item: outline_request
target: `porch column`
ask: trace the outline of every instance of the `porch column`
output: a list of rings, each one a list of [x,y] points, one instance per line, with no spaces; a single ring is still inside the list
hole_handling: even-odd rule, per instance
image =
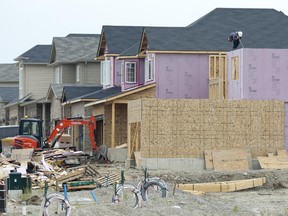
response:
[[[115,104],[116,103],[112,102],[112,117],[111,122],[112,120],[111,131],[112,129],[111,134],[111,148],[114,148],[115,146]]]
[[[43,124],[42,122],[43,126],[43,131],[42,132],[44,136],[43,135],[43,139],[46,138],[46,108],[45,103],[42,103],[42,116]]]

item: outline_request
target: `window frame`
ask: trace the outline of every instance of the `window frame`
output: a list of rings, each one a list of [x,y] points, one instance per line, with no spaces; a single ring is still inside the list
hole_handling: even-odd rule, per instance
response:
[[[125,62],[125,70],[124,68],[125,74],[125,82],[130,84],[134,84],[137,83],[137,62],[131,61],[127,62]],[[133,71],[128,71],[128,69],[132,69],[132,65],[134,65],[133,69],[135,70]],[[130,81],[130,77],[132,78]],[[131,66],[127,66],[130,65],[131,65]]]
[[[76,83],[80,83],[80,65],[77,65],[76,68]]]
[[[110,85],[111,83],[111,64],[110,66],[111,61],[109,60],[103,60],[105,61],[101,61],[101,84],[104,85]]]
[[[231,64],[232,79],[233,80],[239,80],[239,57],[237,56],[233,57],[231,59],[232,66]]]
[[[154,69],[153,60],[151,59],[146,59],[145,70],[145,80],[146,82],[153,81],[154,79]]]

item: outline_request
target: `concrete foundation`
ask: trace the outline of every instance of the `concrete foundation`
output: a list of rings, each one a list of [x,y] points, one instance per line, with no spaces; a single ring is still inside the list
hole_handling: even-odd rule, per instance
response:
[[[107,155],[109,161],[114,162],[125,162],[127,159],[127,148],[118,148],[120,149],[114,148],[108,148]]]
[[[201,171],[205,169],[205,163],[204,159],[200,158],[144,158],[142,159],[141,160],[141,166],[146,167],[151,170],[153,169],[156,170],[160,170],[179,171],[183,171],[187,172],[196,171]]]
[[[146,167],[150,170],[160,170],[177,171],[190,172],[201,171],[205,170],[205,160],[202,158],[142,158],[141,161],[141,166]],[[255,158],[256,159],[252,159],[252,169],[254,170],[258,169],[261,169],[260,165],[257,159]],[[136,165],[134,160],[126,160],[125,164],[127,168],[128,167],[132,167]]]

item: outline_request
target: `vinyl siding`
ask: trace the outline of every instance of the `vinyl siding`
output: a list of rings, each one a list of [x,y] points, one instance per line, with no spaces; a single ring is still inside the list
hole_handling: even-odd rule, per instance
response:
[[[32,99],[39,99],[45,97],[50,84],[53,82],[53,68],[51,67],[52,68],[45,66],[36,66],[28,65],[30,66],[26,66],[26,80],[25,87],[23,87],[27,90],[24,90],[25,94],[32,92]]]
[[[72,84],[76,83],[76,66],[74,65],[62,65],[62,82],[63,84],[67,83],[71,83]]]
[[[99,84],[99,85],[101,84],[100,75],[101,74],[100,67],[100,63],[88,63],[87,66],[86,83],[89,84]]]

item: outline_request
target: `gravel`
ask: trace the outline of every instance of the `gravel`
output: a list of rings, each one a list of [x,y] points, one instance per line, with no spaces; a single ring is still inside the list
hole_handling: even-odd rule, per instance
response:
[[[158,171],[150,171],[150,176],[157,176],[162,178],[167,184],[169,188],[168,198],[159,198],[152,200],[142,202],[142,206],[135,209],[121,202],[116,204],[112,203],[112,197],[114,193],[114,187],[110,186],[107,188],[97,188],[92,191],[97,196],[97,201],[94,200],[90,190],[84,190],[72,192],[68,192],[68,198],[71,205],[71,214],[76,216],[81,215],[86,216],[93,215],[110,216],[137,215],[142,216],[147,215],[151,216],[186,215],[213,215],[217,216],[234,215],[245,215],[249,216],[254,215],[288,215],[288,192],[287,188],[288,184],[288,174],[287,170],[255,170],[244,172],[220,172],[206,171],[193,173]],[[195,195],[185,192],[176,189],[174,194],[174,183],[191,183],[223,181],[257,178],[258,177],[266,177],[266,182],[263,186],[251,189],[241,191],[225,193],[206,193],[203,195]],[[27,204],[26,208],[27,214],[31,216],[40,215],[41,207],[41,202],[43,199],[44,189],[39,190],[33,190],[32,194],[23,196],[21,201],[26,200]],[[142,174],[141,170],[135,169],[125,169],[125,175],[126,183],[136,184],[141,178]],[[7,213],[1,215],[22,215],[22,205],[18,202],[14,202],[7,198]],[[60,210],[57,214],[53,214],[56,209],[56,205],[51,205],[51,209],[49,205],[49,215],[66,215],[65,212]],[[48,193],[54,192],[51,188]],[[119,171],[124,167],[119,167]]]

